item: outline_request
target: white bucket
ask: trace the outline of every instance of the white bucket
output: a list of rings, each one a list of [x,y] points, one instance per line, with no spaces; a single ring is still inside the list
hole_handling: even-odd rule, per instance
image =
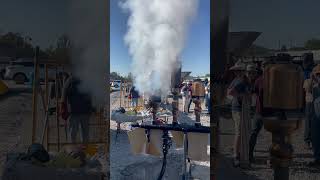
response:
[[[129,140],[131,146],[131,150],[133,154],[139,154],[147,152],[145,151],[147,142],[146,134],[145,133],[145,129],[141,128],[136,128],[132,130],[127,132]]]
[[[191,160],[200,161],[207,161],[209,160],[208,149],[209,135],[205,133],[194,133],[192,132],[187,134],[188,136],[188,153],[189,157]]]

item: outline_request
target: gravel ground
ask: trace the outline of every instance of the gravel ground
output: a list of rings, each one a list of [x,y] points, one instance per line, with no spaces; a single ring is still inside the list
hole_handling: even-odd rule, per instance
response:
[[[129,177],[133,180],[137,179],[141,180],[146,179],[156,179],[156,178],[160,172],[163,159],[147,155],[133,155],[130,150],[130,146],[128,138],[126,131],[130,123],[122,123],[121,126],[122,131],[116,138],[116,133],[117,123],[111,119],[110,124],[111,131],[110,135],[111,141],[110,148],[110,152],[111,180],[117,180],[128,179]],[[169,180],[173,180],[180,179],[179,177],[182,171],[182,166],[183,158],[182,149],[177,149],[171,148],[168,157],[168,161],[166,170],[165,179]],[[204,180],[209,179],[210,169],[210,161],[205,161],[203,162],[194,162],[192,168],[192,176],[198,179]],[[110,99],[111,104],[110,108],[114,109],[120,106],[119,97],[119,92],[113,92]],[[209,126],[209,116],[202,116],[201,120],[203,124]],[[190,114],[189,118],[194,118],[194,115]]]
[[[0,174],[2,174],[2,166],[5,160],[7,152],[11,152],[25,150],[24,146],[25,142],[28,142],[28,139],[31,139],[29,135],[22,136],[25,129],[21,127],[25,127],[31,119],[31,113],[32,101],[31,103],[32,95],[30,90],[27,86],[21,85],[15,85],[11,82],[5,82],[9,85],[10,89],[9,93],[0,97],[0,161],[1,163]]]
[[[302,126],[292,135],[292,142],[294,149],[294,157],[292,165],[290,171],[290,180],[316,180],[320,179],[320,169],[311,169],[305,166],[307,163],[312,160],[312,151],[306,148],[305,148],[303,140],[303,131],[304,127],[302,122]],[[269,154],[268,149],[271,144],[271,133],[270,133],[263,129],[259,134],[255,152],[256,162],[252,164],[252,168],[248,170],[240,170],[245,174],[249,176],[253,176],[257,179],[265,180],[269,180],[273,179],[273,172],[268,164],[269,160]],[[221,152],[224,156],[230,158],[231,162],[232,149],[233,135],[233,123],[231,119],[221,119],[220,122],[221,142],[220,146]]]

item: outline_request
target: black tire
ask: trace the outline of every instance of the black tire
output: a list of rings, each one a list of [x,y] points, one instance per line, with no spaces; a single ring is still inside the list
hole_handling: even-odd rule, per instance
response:
[[[25,74],[23,73],[18,73],[14,75],[13,80],[14,80],[16,84],[25,84],[23,83],[27,82],[27,78]]]

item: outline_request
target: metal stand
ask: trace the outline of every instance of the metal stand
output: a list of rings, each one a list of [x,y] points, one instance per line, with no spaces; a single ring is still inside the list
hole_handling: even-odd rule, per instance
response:
[[[272,143],[270,149],[270,157],[272,168],[274,172],[274,180],[289,180],[289,167],[292,160],[293,148],[290,140],[290,136],[293,132],[299,128],[299,124],[300,120],[299,118],[288,120],[283,112],[275,118],[264,119],[264,126],[266,130],[272,133]]]
[[[286,142],[286,135],[283,133],[274,133],[273,131],[272,136],[272,145],[270,149],[272,167],[274,172],[274,180],[289,180],[289,168],[291,160],[292,160],[293,148],[290,142]]]

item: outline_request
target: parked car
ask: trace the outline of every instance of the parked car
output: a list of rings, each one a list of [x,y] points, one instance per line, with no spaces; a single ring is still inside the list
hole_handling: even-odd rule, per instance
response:
[[[4,79],[6,68],[9,64],[10,66],[10,63],[13,59],[9,57],[0,57],[0,79]]]
[[[111,82],[111,87],[112,91],[120,91],[121,81],[122,80],[115,80]]]
[[[18,59],[14,61],[11,62],[6,68],[4,78],[10,80],[14,80],[17,84],[21,84],[27,82],[29,82],[31,77],[30,76],[31,74],[34,70],[34,62],[32,58],[25,58],[21,59]],[[40,64],[39,67],[39,76],[40,80],[43,80],[45,76],[45,69],[43,64]],[[55,78],[55,70],[51,69],[49,69],[48,72],[49,79],[52,80]]]

